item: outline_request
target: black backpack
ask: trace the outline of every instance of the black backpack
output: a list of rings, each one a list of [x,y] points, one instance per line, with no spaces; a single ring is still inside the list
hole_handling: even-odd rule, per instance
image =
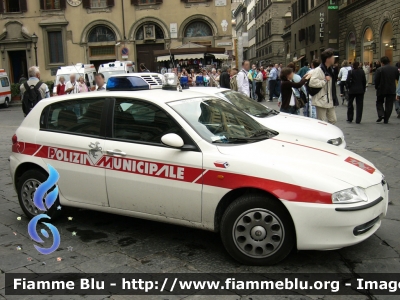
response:
[[[33,85],[29,86],[27,82],[24,83],[25,91],[23,95],[22,106],[23,112],[24,112],[26,116],[41,99],[42,101],[42,96],[39,89],[43,83],[43,82],[39,81],[36,85]]]

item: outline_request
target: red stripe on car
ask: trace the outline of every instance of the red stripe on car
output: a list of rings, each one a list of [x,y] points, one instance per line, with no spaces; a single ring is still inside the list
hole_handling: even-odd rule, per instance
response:
[[[324,150],[318,148],[312,147],[297,143],[291,142],[286,141],[277,139],[275,138],[271,138],[271,140],[279,141],[281,142],[295,145],[307,148],[312,149],[323,152],[331,154],[337,156],[337,154],[335,154],[335,153]]]
[[[13,146],[13,152],[68,163],[78,164],[88,166],[153,177],[180,181],[184,182],[200,184],[233,190],[239,188],[258,188],[269,192],[278,198],[290,201],[301,202],[325,204],[332,204],[331,194],[324,192],[287,183],[268,179],[216,170],[206,170],[199,168],[161,163],[161,162],[148,161],[104,155],[100,155],[98,159],[94,160],[90,158],[88,152],[72,150],[63,148],[35,145],[35,144],[19,142]]]

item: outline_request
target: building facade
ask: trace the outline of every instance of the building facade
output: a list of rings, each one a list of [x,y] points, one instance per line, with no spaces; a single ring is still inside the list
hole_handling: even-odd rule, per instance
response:
[[[338,12],[339,4],[339,0],[291,0],[292,22],[290,26],[290,31],[291,41],[287,43],[287,37],[285,34],[286,46],[290,48],[290,53],[287,53],[286,60],[296,62],[298,68],[303,66],[306,61],[310,63],[314,59],[319,59],[320,53],[326,49],[331,48],[337,51],[339,47],[339,26],[342,27],[342,25],[339,21],[339,16]]]
[[[234,26],[233,30],[235,30],[234,50],[235,54],[235,67],[241,68],[242,61],[246,59],[246,56],[248,47],[247,16],[247,10],[248,0],[232,0],[238,3],[235,4],[236,8],[232,12]]]
[[[275,63],[283,63],[285,59],[285,45],[282,37],[284,30],[291,22],[291,0],[259,0],[256,4],[256,56],[258,65],[265,65]]]
[[[228,51],[232,51],[232,46],[231,0],[73,0],[2,0],[0,7],[0,26],[3,30],[0,36],[1,66],[9,72],[11,81],[16,83],[20,76],[26,73],[28,67],[36,64],[36,55],[43,79],[50,81],[59,67],[79,63],[93,63],[96,67],[102,63],[117,60],[131,60],[137,63],[144,63],[151,70],[156,71],[157,66],[152,51],[178,47],[189,42],[206,46],[224,48]]]
[[[400,62],[400,45],[397,44],[400,39],[400,30],[399,26],[400,12],[400,1],[384,0],[341,0],[339,13],[340,29],[340,50],[341,56],[349,61],[358,61],[371,63],[379,59],[383,56],[388,56],[390,60],[394,63]]]
[[[245,56],[246,59],[252,61],[250,62],[255,62],[256,58],[256,21],[255,17],[256,9],[256,0],[246,0],[247,4],[247,21],[248,43],[248,47]]]

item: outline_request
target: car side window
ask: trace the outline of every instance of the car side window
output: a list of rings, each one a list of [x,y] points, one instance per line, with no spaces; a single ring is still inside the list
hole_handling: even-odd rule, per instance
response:
[[[161,137],[168,133],[173,133],[180,134],[182,128],[163,110],[154,104],[143,101],[132,99],[117,99],[115,104],[113,126],[113,138],[141,142],[156,143],[161,144]]]
[[[9,82],[8,78],[7,77],[3,77],[2,79],[1,77],[1,86],[4,87],[8,87],[10,85]]]
[[[46,121],[41,122],[41,129],[47,129],[53,131],[57,131],[65,133],[79,134],[93,136],[100,136],[101,120],[103,108],[105,103],[105,99],[86,99],[81,99],[57,102],[50,105],[44,109],[44,117]]]

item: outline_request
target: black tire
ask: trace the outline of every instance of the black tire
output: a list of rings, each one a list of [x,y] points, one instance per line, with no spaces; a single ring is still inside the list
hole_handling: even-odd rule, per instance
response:
[[[33,169],[26,172],[18,179],[17,185],[17,192],[20,205],[26,216],[30,219],[37,215],[42,213],[46,214],[51,217],[51,221],[55,219],[61,215],[61,210],[56,209],[60,205],[59,198],[55,202],[48,211],[41,211],[36,208],[33,203],[33,196],[35,188],[41,183],[47,180],[48,174],[38,169]]]
[[[287,210],[280,201],[265,194],[246,194],[235,200],[225,211],[221,221],[221,239],[228,253],[236,260],[245,265],[273,265],[284,259],[291,251],[295,244],[296,238],[294,225],[291,217]]]
[[[10,104],[10,102],[9,98],[6,98],[4,104],[3,102],[3,107],[6,108],[8,108]]]

